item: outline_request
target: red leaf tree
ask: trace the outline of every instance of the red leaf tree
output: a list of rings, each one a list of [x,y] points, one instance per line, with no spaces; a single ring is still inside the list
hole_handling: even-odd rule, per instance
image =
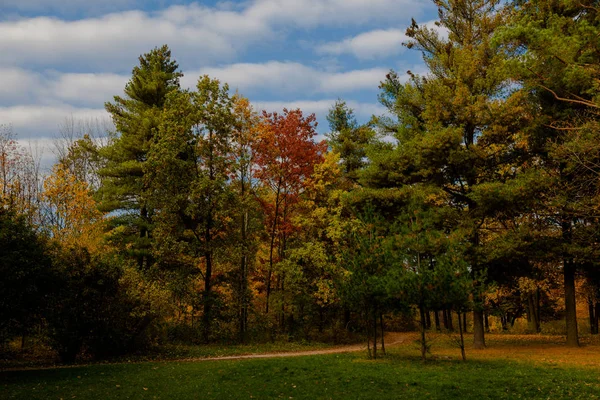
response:
[[[270,193],[260,200],[266,217],[269,237],[269,257],[266,281],[266,313],[269,313],[269,299],[272,289],[273,267],[275,262],[283,259],[287,240],[294,228],[290,218],[298,201],[304,189],[305,180],[312,175],[315,165],[323,161],[323,156],[327,149],[326,141],[315,142],[317,121],[314,114],[304,117],[302,111],[298,109],[289,111],[284,109],[283,114],[263,112],[258,138],[254,145],[255,160],[257,166],[254,175]],[[279,277],[279,284],[283,286],[283,277]],[[277,247],[279,254],[274,254]]]

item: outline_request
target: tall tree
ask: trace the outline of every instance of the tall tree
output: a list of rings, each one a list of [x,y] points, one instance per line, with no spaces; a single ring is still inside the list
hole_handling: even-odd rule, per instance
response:
[[[365,165],[366,151],[367,145],[372,142],[375,136],[374,130],[369,126],[363,125],[359,125],[352,109],[348,107],[345,101],[338,100],[330,110],[327,116],[331,133],[327,134],[328,142],[332,150],[339,153],[344,172],[347,178],[356,183],[358,171]]]
[[[232,160],[231,138],[235,122],[232,112],[233,105],[228,93],[228,86],[205,75],[199,79],[196,92],[174,92],[169,95],[156,142],[151,148],[145,170],[147,182],[152,191],[151,204],[157,211],[157,231],[158,251],[167,262],[188,264],[187,268],[200,273],[204,284],[202,292],[203,322],[203,336],[205,341],[210,340],[214,306],[216,302],[213,279],[216,255],[224,246],[226,237],[230,232],[232,205],[234,201],[234,195],[229,184]],[[202,265],[202,271],[197,270]]]
[[[586,265],[595,265],[596,251],[589,233],[597,223],[598,178],[600,174],[598,151],[600,106],[600,45],[597,39],[600,34],[600,10],[596,1],[546,0],[514,1],[515,13],[510,25],[501,31],[500,39],[515,53],[515,75],[523,86],[529,90],[538,108],[538,117],[530,130],[531,151],[537,156],[539,165],[546,170],[553,180],[552,190],[547,192],[543,210],[549,225],[555,228],[548,230],[548,236],[561,235],[561,245],[551,249],[557,260],[561,260],[564,286],[567,334],[567,345],[578,346],[575,286],[576,271]]]
[[[117,131],[110,144],[101,150],[101,154],[105,159],[105,166],[99,172],[103,182],[99,191],[100,207],[105,212],[117,211],[119,215],[111,221],[116,226],[122,227],[113,237],[120,237],[122,249],[127,249],[137,259],[140,268],[145,269],[149,267],[150,244],[151,236],[150,231],[153,211],[148,207],[147,193],[148,185],[144,178],[147,155],[159,126],[163,108],[168,94],[179,89],[179,78],[183,75],[178,70],[178,65],[171,57],[171,50],[165,45],[139,57],[139,65],[133,68],[131,80],[126,84],[124,97],[115,96],[114,102],[105,104],[105,108],[111,115]]]
[[[236,238],[234,252],[239,253],[239,270],[233,275],[237,277],[236,293],[237,297],[239,340],[244,343],[248,325],[249,308],[251,300],[249,282],[251,269],[256,251],[260,219],[258,213],[259,205],[256,200],[255,185],[253,181],[254,160],[253,147],[258,132],[259,116],[247,99],[237,93],[232,99],[235,122],[231,140],[233,162],[231,167],[232,183],[233,189],[236,195],[236,218],[239,222],[239,230],[237,235],[231,235]]]
[[[262,204],[268,223],[269,244],[266,283],[266,299],[265,312],[269,313],[269,303],[272,287],[272,277],[276,260],[281,259],[285,251],[286,241],[292,227],[290,217],[294,205],[298,203],[305,179],[311,175],[315,165],[321,161],[326,148],[325,142],[317,143],[313,140],[316,135],[316,119],[313,113],[306,118],[300,109],[289,111],[285,108],[282,114],[264,112],[261,124],[259,137],[254,146],[257,168],[255,175],[269,192],[269,196]],[[275,254],[276,247],[279,249],[279,255]],[[281,277],[281,285],[284,277]]]
[[[420,50],[429,71],[424,77],[411,74],[409,82],[402,85],[396,73],[391,72],[382,84],[382,102],[398,120],[381,127],[394,135],[395,143],[382,142],[373,147],[369,154],[371,161],[363,180],[364,184],[372,187],[391,188],[406,185],[419,185],[437,188],[437,196],[447,199],[445,204],[460,213],[453,228],[465,234],[467,246],[465,253],[476,283],[486,267],[485,259],[486,223],[506,209],[522,184],[511,184],[518,176],[523,149],[518,140],[521,130],[529,115],[522,92],[511,88],[512,82],[504,67],[507,55],[493,48],[491,42],[494,31],[505,22],[505,16],[496,0],[435,0],[439,13],[439,26],[448,30],[448,39],[444,38],[435,30],[414,23],[407,29],[408,47]],[[483,298],[478,298],[474,305],[474,347],[484,348]]]

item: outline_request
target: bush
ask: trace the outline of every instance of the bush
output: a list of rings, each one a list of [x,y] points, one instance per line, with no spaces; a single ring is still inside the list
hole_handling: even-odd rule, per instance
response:
[[[82,351],[94,358],[101,358],[126,353],[152,344],[153,334],[159,330],[151,329],[160,317],[161,307],[156,307],[156,301],[161,292],[151,285],[146,284],[139,274],[124,265],[117,259],[93,257],[83,248],[72,248],[68,249],[55,249],[54,266],[58,282],[57,289],[48,305],[47,317],[51,342],[62,362],[72,362]]]
[[[50,266],[50,260],[45,254],[45,243],[27,222],[25,216],[19,216],[10,210],[4,208],[0,201],[0,349],[14,336],[27,333],[40,319],[40,312],[52,285]]]

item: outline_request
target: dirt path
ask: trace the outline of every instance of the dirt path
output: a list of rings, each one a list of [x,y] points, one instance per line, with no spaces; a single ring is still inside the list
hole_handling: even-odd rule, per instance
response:
[[[208,361],[230,360],[245,359],[274,358],[280,358],[304,356],[355,352],[368,350],[366,344],[359,345],[343,346],[320,350],[301,351],[289,352],[267,353],[229,356],[193,358],[174,360],[172,361],[185,362]],[[385,337],[385,344],[386,348],[403,343],[408,340],[410,334],[400,333],[388,333]]]
[[[319,355],[365,351],[367,348],[366,344],[342,346],[319,350],[285,352],[252,354],[228,356],[186,358],[142,361],[126,364],[137,364],[151,362],[196,362],[251,359],[274,358],[283,358],[304,356]],[[34,367],[0,368],[0,372],[21,371],[74,368],[83,367],[94,365],[102,365],[123,364],[122,362],[98,364],[96,363],[65,365],[57,365],[41,367]],[[410,333],[398,333],[393,332],[385,334],[385,344],[386,348],[410,341]]]

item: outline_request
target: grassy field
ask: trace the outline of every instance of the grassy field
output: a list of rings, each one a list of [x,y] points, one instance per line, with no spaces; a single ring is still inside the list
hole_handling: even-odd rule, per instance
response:
[[[291,358],[188,362],[170,361],[97,365],[33,371],[0,372],[0,399],[217,399],[271,398],[300,399],[380,399],[403,398],[464,399],[468,398],[487,399],[555,399],[566,398],[591,399],[600,398],[600,346],[590,345],[577,349],[566,349],[553,338],[533,336],[526,340],[499,336],[490,338],[490,349],[477,352],[469,350],[467,362],[458,361],[458,352],[443,335],[433,339],[435,358],[424,363],[418,359],[415,345],[410,341],[388,350],[388,355],[379,361],[367,360],[364,353],[322,355]]]

